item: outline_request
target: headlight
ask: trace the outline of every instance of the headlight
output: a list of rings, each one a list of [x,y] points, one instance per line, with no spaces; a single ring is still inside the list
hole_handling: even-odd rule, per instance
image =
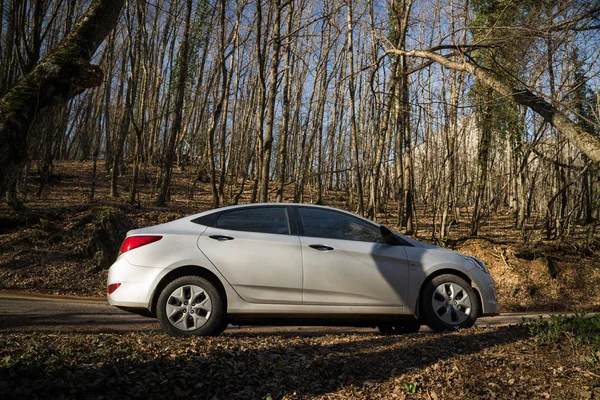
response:
[[[477,258],[469,256],[463,256],[464,259],[470,262],[484,272],[484,273],[489,274],[489,272],[486,266],[482,261]]]

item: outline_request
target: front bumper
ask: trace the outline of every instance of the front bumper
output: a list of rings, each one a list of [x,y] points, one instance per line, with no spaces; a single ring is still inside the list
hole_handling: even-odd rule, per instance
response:
[[[500,307],[499,307],[495,284],[492,277],[488,274],[479,273],[473,277],[473,283],[480,296],[481,302],[481,307],[482,307],[480,316],[495,316],[500,314]]]

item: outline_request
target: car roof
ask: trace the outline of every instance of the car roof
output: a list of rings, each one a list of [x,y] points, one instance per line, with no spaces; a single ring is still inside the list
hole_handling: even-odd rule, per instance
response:
[[[194,217],[209,215],[213,213],[218,213],[231,210],[246,208],[274,207],[288,207],[292,206],[320,209],[333,211],[342,213],[346,214],[363,219],[372,223],[375,223],[368,219],[347,211],[333,207],[325,205],[320,205],[301,203],[294,203],[272,202],[268,202],[264,203],[257,203],[241,204],[228,206],[217,208],[200,213],[195,215]]]
[[[216,213],[220,213],[232,210],[248,208],[273,207],[289,207],[293,206],[297,207],[312,208],[331,211],[340,213],[367,221],[369,223],[379,226],[380,224],[351,212],[350,212],[330,206],[300,203],[266,202],[268,203],[257,203],[241,204],[222,207],[209,210],[184,218],[187,220],[193,220]]]

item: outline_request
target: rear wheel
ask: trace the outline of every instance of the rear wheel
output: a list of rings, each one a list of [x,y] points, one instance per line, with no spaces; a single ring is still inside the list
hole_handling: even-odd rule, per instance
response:
[[[445,274],[434,278],[424,287],[421,300],[421,316],[430,328],[436,331],[454,330],[461,328],[468,328],[474,325],[480,313],[480,307],[478,298],[473,288],[463,279],[457,276],[449,274]]]
[[[377,327],[382,335],[395,335],[415,333],[419,331],[421,324],[419,321],[407,319],[405,320],[400,320],[388,322],[380,323]]]
[[[184,276],[173,281],[164,288],[158,300],[157,309],[157,317],[163,328],[168,334],[176,336],[212,336],[219,335],[228,326],[224,318],[225,308],[223,298],[221,294],[210,281],[198,276]]]

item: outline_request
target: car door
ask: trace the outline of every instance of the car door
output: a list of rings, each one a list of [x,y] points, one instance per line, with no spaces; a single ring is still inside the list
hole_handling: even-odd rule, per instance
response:
[[[302,248],[304,277],[303,304],[353,305],[360,306],[403,306],[407,303],[408,275],[408,268],[405,249],[400,245],[384,244],[378,225],[345,213],[313,207],[297,207],[300,224],[300,241]]]
[[[201,250],[245,301],[259,303],[299,304],[302,300],[302,257],[298,235],[291,232],[287,207],[250,207],[222,212],[198,240],[198,245]]]

